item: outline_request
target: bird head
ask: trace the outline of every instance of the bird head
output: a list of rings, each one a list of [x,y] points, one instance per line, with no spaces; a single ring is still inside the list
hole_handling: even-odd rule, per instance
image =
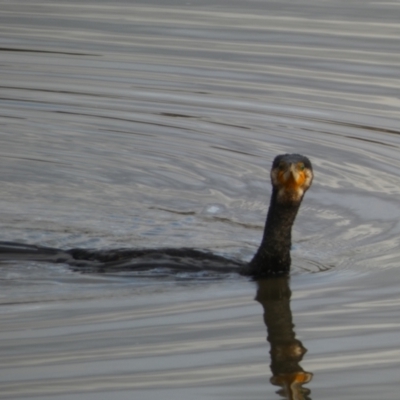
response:
[[[277,201],[284,203],[296,203],[301,201],[304,194],[311,185],[313,178],[313,171],[311,163],[307,157],[297,154],[286,154],[282,155],[279,155],[274,159],[271,171],[271,181],[274,188],[277,192]]]

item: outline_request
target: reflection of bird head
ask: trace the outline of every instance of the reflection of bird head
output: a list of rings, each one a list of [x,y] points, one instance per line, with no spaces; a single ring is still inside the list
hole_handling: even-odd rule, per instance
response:
[[[274,188],[277,192],[277,201],[284,203],[295,203],[301,201],[304,194],[311,185],[313,178],[313,171],[311,163],[308,158],[298,154],[285,154],[277,156],[274,160],[271,171],[271,181]]]
[[[310,390],[301,386],[311,380],[314,374],[302,371],[298,372],[285,374],[281,374],[277,376],[273,376],[270,380],[273,385],[280,386],[282,387],[282,390],[278,392],[283,398],[290,400],[296,400],[309,399],[308,395],[310,392]]]

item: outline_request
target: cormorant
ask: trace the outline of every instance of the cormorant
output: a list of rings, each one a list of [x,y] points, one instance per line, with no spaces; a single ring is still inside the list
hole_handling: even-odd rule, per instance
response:
[[[193,272],[212,271],[221,273],[238,272],[244,275],[257,277],[288,274],[290,267],[291,229],[305,193],[311,185],[313,178],[313,171],[311,163],[308,158],[298,154],[283,154],[276,157],[273,162],[271,172],[272,193],[262,241],[256,253],[249,263],[240,260],[230,259],[207,252],[188,248],[174,249],[169,248],[133,250],[127,249],[105,250],[77,249],[63,250],[10,242],[0,242],[0,260],[28,260],[66,263],[75,271],[96,273],[147,270],[154,268],[166,268],[177,271]]]

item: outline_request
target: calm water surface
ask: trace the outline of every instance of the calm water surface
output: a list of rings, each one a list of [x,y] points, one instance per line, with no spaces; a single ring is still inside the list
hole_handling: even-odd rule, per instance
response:
[[[276,297],[273,290],[235,275],[167,275],[154,270],[144,274],[82,275],[70,271],[66,265],[31,262],[3,262],[0,267],[0,399],[152,399],[171,398],[210,399],[288,399],[281,380],[284,373],[304,377],[304,387],[295,389],[298,399],[397,399],[400,370],[400,223],[400,51],[400,6],[399,2],[333,1],[183,1],[57,1],[20,1],[1,1],[0,28],[0,178],[0,239],[64,248],[196,247],[209,249],[223,256],[249,259],[259,245],[270,194],[269,169],[275,154],[295,151],[309,156],[315,168],[315,182],[306,196],[294,228],[292,276]],[[274,342],[274,332],[286,340]]]

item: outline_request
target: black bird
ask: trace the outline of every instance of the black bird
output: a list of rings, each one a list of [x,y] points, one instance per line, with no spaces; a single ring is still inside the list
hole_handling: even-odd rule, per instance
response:
[[[10,242],[0,242],[0,260],[25,260],[55,262],[69,264],[74,271],[98,273],[108,273],[126,271],[141,271],[156,268],[165,268],[176,271],[194,272],[211,271],[222,273],[237,272],[243,275],[258,277],[280,275],[286,275],[290,270],[291,229],[305,193],[311,185],[313,178],[313,172],[311,163],[308,158],[298,154],[285,154],[276,156],[273,162],[271,172],[271,182],[273,188],[262,241],[253,259],[248,263],[240,260],[230,259],[200,250],[186,248],[174,249],[169,248],[132,250],[128,249],[104,250],[78,249],[63,250]]]

